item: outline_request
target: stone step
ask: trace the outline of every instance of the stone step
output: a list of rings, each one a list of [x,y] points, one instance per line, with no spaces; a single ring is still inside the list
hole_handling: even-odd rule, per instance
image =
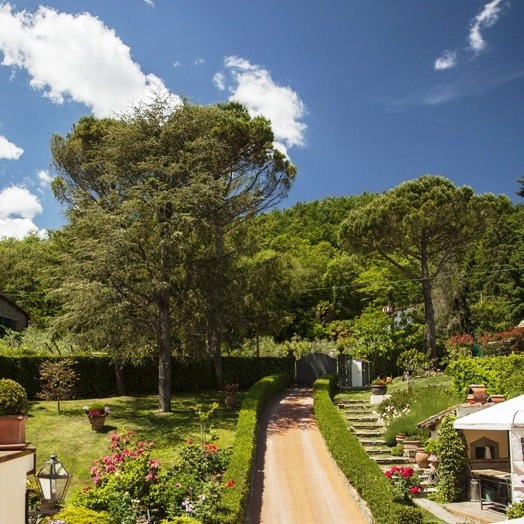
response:
[[[378,437],[376,438],[383,436],[384,431],[371,430],[367,430],[353,429],[353,432],[356,437],[360,440],[361,436],[363,438],[369,438]]]
[[[384,432],[384,426],[383,426],[379,424],[375,424],[372,422],[351,422],[351,427],[356,430],[361,430],[359,429],[365,430],[380,431]]]
[[[379,438],[370,439],[362,438],[364,439],[359,439],[361,445],[366,448],[368,447],[375,446],[383,446],[385,445],[385,441],[383,439]]]
[[[361,423],[368,422],[375,422],[375,423],[379,421],[379,418],[375,416],[371,415],[363,416],[356,416],[351,415],[353,416],[346,416],[346,420],[354,422],[363,422]],[[380,425],[384,425],[381,422]]]
[[[378,455],[369,455],[371,459],[373,459],[377,464],[382,465],[386,465],[390,466],[397,465],[406,465],[409,461],[407,458],[403,457],[386,456]]]
[[[386,448],[368,447],[366,445],[365,449],[369,456],[370,455],[374,455],[372,456],[379,455],[385,455],[390,456],[391,452],[390,448]]]

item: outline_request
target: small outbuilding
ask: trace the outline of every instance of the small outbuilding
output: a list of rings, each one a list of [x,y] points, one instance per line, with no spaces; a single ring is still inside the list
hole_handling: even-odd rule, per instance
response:
[[[457,419],[454,423],[454,428],[462,430],[468,445],[469,460],[473,475],[486,480],[486,485],[492,484],[496,487],[506,485],[509,490],[508,503],[524,500],[524,395],[498,403],[494,403],[489,407]],[[488,499],[492,492],[491,489],[486,491]]]
[[[5,296],[0,294],[0,336],[4,334],[7,328],[14,331],[22,331],[27,328],[29,321],[29,315],[14,302]]]

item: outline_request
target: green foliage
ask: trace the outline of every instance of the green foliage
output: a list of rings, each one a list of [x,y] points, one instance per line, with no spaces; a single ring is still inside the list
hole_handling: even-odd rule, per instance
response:
[[[36,395],[37,397],[47,401],[57,401],[57,409],[60,414],[60,409],[61,401],[74,398],[75,392],[75,385],[77,381],[77,375],[73,367],[75,363],[72,359],[65,359],[43,361],[40,367],[40,380],[42,391]]]
[[[97,355],[75,355],[75,363],[73,367],[78,379],[75,387],[77,398],[102,398],[116,394],[115,375],[115,363],[109,356]],[[223,374],[226,382],[239,382],[242,389],[247,389],[263,377],[275,373],[286,373],[291,376],[294,371],[294,361],[284,357],[223,357]],[[13,379],[20,383],[26,390],[29,398],[35,399],[41,388],[39,369],[43,362],[58,360],[69,357],[53,357],[33,356],[11,357],[0,355],[0,377]],[[216,388],[216,380],[212,362],[208,360],[184,360],[173,357],[172,362],[173,374],[172,391],[195,391]],[[134,395],[154,394],[157,392],[158,364],[149,359],[139,364],[124,364],[124,372],[127,394]]]
[[[205,446],[207,443],[208,433],[211,427],[210,424],[210,420],[212,416],[219,407],[219,403],[212,403],[211,405],[205,406],[201,404],[197,404],[191,407],[191,408],[197,416],[199,421],[200,429],[200,437],[202,446]]]
[[[110,454],[96,461],[91,470],[94,487],[80,492],[74,497],[73,504],[96,510],[106,510],[115,524],[133,524],[144,521],[154,524],[164,517],[182,516],[188,514],[204,522],[214,522],[219,500],[224,487],[220,481],[229,459],[229,452],[220,451],[213,445],[202,446],[190,443],[181,450],[178,464],[165,470],[157,460],[151,458],[150,451],[154,443],[140,442],[131,431],[120,435],[116,433],[111,436]]]
[[[397,394],[392,395],[394,404],[399,405],[396,409],[400,409],[400,416],[395,418],[391,417],[383,438],[389,446],[394,446],[396,442],[395,436],[398,434],[405,434],[411,436],[417,436],[422,438],[430,436],[428,430],[418,427],[417,424],[422,421],[449,407],[458,403],[461,399],[449,388],[444,388],[436,386],[430,386],[426,387],[413,389],[410,393],[399,393],[397,402]],[[406,407],[400,408],[407,397],[408,401],[408,410]],[[386,405],[385,410],[389,410]]]
[[[510,505],[506,511],[506,516],[508,520],[513,519],[524,517],[524,500],[520,500],[520,501],[514,503]]]
[[[271,398],[284,391],[289,384],[289,376],[284,374],[265,377],[252,386],[242,404],[237,425],[236,435],[233,454],[229,466],[224,475],[224,479],[235,483],[223,495],[220,522],[222,524],[240,524],[243,520],[249,496],[251,469],[256,449],[256,440],[259,416]]]
[[[393,499],[393,495],[390,483],[378,465],[367,454],[356,437],[348,431],[345,421],[332,402],[330,393],[336,385],[336,378],[332,376],[325,376],[317,380],[314,385],[314,401],[315,417],[320,430],[330,452],[337,464],[349,481],[369,507],[377,524],[397,524],[401,522],[405,524],[421,524],[423,519],[421,512],[418,508],[396,503]]]
[[[467,358],[458,360],[451,363],[448,367],[448,373],[452,376],[454,389],[465,399],[469,385],[474,384],[484,384],[489,394],[502,394],[509,398],[517,396],[524,392],[524,355],[520,354],[513,354],[505,356],[478,358]]]
[[[420,484],[420,475],[418,471],[415,471],[413,467],[398,466],[394,466],[385,472],[386,477],[392,482],[392,491],[394,500],[402,503],[409,502],[413,496],[422,492],[422,488]]]
[[[190,517],[180,516],[182,517],[174,517],[169,519],[163,520],[162,520],[160,524],[202,524],[197,520]]]
[[[55,521],[63,521],[69,524],[113,524],[114,521],[112,520],[107,512],[103,511],[97,511],[81,507],[69,507],[59,511],[59,512],[43,522],[51,523]]]
[[[0,416],[11,415],[24,415],[28,409],[28,398],[25,389],[18,383],[10,379],[0,379]]]
[[[452,502],[461,500],[465,493],[465,488],[467,485],[467,472],[468,466],[467,449],[467,445],[461,432],[453,428],[453,424],[456,418],[454,415],[447,415],[443,419],[438,429],[438,435],[436,448],[436,452],[439,459],[439,478],[436,488],[436,497],[441,502]]]
[[[432,368],[431,363],[428,358],[427,354],[421,352],[414,349],[409,349],[401,353],[397,360],[397,365],[406,372],[407,372],[409,377],[408,382],[408,390],[412,388],[415,378],[422,376]]]

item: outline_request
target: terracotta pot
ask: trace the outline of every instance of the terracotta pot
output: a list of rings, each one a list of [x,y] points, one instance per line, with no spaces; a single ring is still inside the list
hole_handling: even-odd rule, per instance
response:
[[[0,449],[4,450],[15,449],[24,449],[28,444],[25,442],[26,436],[25,428],[28,417],[21,415],[10,415],[8,416],[0,416]]]
[[[438,468],[439,460],[436,454],[432,453],[428,456],[428,459],[427,459],[430,466],[431,467],[436,470]]]
[[[235,407],[236,403],[236,398],[235,393],[227,393],[226,391],[225,401],[225,405],[230,408],[231,408]]]
[[[428,460],[429,454],[423,449],[425,448],[417,448],[415,455],[415,461],[418,466],[418,467],[423,469],[428,468],[429,464]]]
[[[482,404],[486,402],[488,397],[487,392],[486,386],[483,384],[473,384],[469,386],[467,399],[470,404],[478,403]]]
[[[396,440],[397,445],[399,445],[403,444],[406,438],[407,438],[405,434],[397,434],[395,438]]]
[[[88,418],[93,430],[97,431],[101,431],[104,426],[106,417],[108,415],[88,415]]]

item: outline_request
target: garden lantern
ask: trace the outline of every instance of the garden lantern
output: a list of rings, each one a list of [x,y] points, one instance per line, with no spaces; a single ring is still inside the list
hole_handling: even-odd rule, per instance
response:
[[[44,501],[54,506],[63,500],[67,491],[72,475],[69,474],[61,462],[57,460],[56,454],[52,454],[49,460],[46,461],[36,476],[42,496]]]

